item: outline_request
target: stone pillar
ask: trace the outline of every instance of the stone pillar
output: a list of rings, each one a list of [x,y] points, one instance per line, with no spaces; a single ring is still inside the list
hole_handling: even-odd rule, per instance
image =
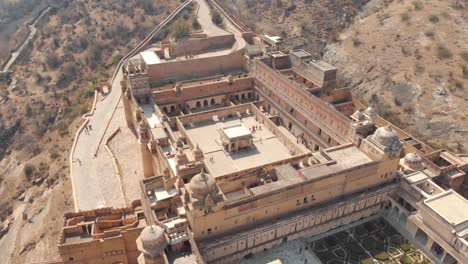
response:
[[[124,110],[127,126],[130,128],[134,128],[132,117],[131,100],[131,93],[130,89],[126,86],[126,82],[123,80],[120,82],[122,94],[122,99]]]
[[[138,129],[138,135],[139,137],[138,142],[142,158],[143,173],[145,178],[149,177],[154,176],[154,171],[153,166],[152,155],[150,149],[148,148],[148,144],[150,140],[149,135],[148,126],[143,119],[139,124]]]

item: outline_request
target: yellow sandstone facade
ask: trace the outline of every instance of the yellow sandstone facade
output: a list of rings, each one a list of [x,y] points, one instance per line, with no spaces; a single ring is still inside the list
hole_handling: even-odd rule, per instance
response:
[[[65,263],[171,263],[179,252],[192,252],[190,261],[201,263],[231,263],[243,257],[296,238],[314,235],[375,214],[384,214],[419,244],[433,261],[443,263],[468,263],[468,205],[466,201],[467,158],[444,151],[436,151],[380,117],[374,106],[365,107],[352,97],[349,89],[337,87],[336,68],[322,61],[316,61],[304,50],[280,51],[276,46],[261,54],[248,54],[248,49],[233,50],[208,56],[181,57],[168,42],[158,48],[152,48],[128,60],[123,66],[122,97],[127,125],[134,129],[141,152],[144,179],[141,183],[141,202],[132,208],[120,209],[98,209],[93,211],[67,214],[59,249]],[[228,51],[236,39],[226,37],[208,42],[192,42],[198,55],[225,47]],[[248,34],[247,45],[264,44],[258,37]],[[465,212],[455,213],[444,207],[443,203],[449,203]],[[166,58],[165,52],[172,52],[176,58]]]

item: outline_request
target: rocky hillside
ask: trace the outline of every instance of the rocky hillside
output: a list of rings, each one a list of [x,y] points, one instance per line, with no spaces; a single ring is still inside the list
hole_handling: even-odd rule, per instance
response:
[[[238,16],[251,28],[258,33],[268,33],[282,36],[290,48],[301,47],[313,53],[317,58],[321,57],[338,67],[341,86],[352,87],[355,95],[366,103],[375,102],[381,115],[437,148],[446,148],[458,152],[468,152],[468,2],[460,0],[377,0],[363,1],[301,0],[237,0],[233,1],[221,0],[225,7]]]
[[[335,40],[343,29],[348,27],[354,20],[354,16],[358,14],[362,6],[370,0],[342,0],[338,1],[334,0],[217,0],[224,6],[243,21],[249,28],[259,33],[265,33],[282,36],[288,47],[303,48],[313,53],[319,57],[325,46],[328,42]]]
[[[353,25],[341,34],[339,43],[328,45],[326,50],[325,59],[336,65],[341,70],[343,81],[346,85],[353,87],[356,95],[366,102],[375,102],[383,116],[406,129],[414,135],[421,138],[437,149],[444,147],[457,152],[468,152],[468,5],[468,1],[446,0],[414,0],[412,1],[371,1]]]
[[[38,32],[33,42],[14,67],[14,73],[9,80],[0,79],[0,205],[0,258],[2,263],[28,263],[59,258],[56,246],[64,212],[74,210],[69,177],[68,157],[76,129],[81,122],[80,116],[89,110],[97,80],[110,77],[117,61],[172,11],[181,1],[124,0],[94,0],[54,1],[42,1],[55,7],[37,26]],[[25,21],[34,15],[34,11],[21,17]],[[10,0],[14,2],[31,2],[28,0]],[[16,80],[16,85],[10,85],[10,80]]]

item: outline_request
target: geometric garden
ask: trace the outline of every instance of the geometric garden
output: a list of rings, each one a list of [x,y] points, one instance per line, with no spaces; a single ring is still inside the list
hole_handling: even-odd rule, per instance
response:
[[[397,263],[407,264],[414,263],[428,264],[432,262],[425,257],[420,251],[416,249],[386,221],[381,217],[376,219],[329,236],[312,242],[306,242],[308,250],[312,251],[320,260],[323,264],[343,264],[347,263],[358,264],[386,263],[390,264]]]

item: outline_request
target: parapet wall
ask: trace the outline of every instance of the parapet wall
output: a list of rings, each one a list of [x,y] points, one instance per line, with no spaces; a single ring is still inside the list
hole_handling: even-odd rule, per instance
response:
[[[218,81],[213,81],[212,83],[208,83],[196,84],[182,88],[182,92],[178,95],[174,89],[157,92],[153,93],[154,97],[154,101],[160,106],[169,103],[179,102],[183,102],[187,100],[191,100],[197,98],[211,97],[220,94],[226,94],[244,90],[249,88],[253,88],[253,77],[241,77],[234,80],[231,86],[226,80]]]
[[[206,77],[205,76],[244,70],[245,59],[243,55],[244,50],[239,50],[233,53],[225,55],[200,58],[195,58],[187,60],[173,61],[166,63],[155,64],[149,66],[147,71],[151,86],[152,87],[160,85],[165,83],[174,82],[186,79]]]

